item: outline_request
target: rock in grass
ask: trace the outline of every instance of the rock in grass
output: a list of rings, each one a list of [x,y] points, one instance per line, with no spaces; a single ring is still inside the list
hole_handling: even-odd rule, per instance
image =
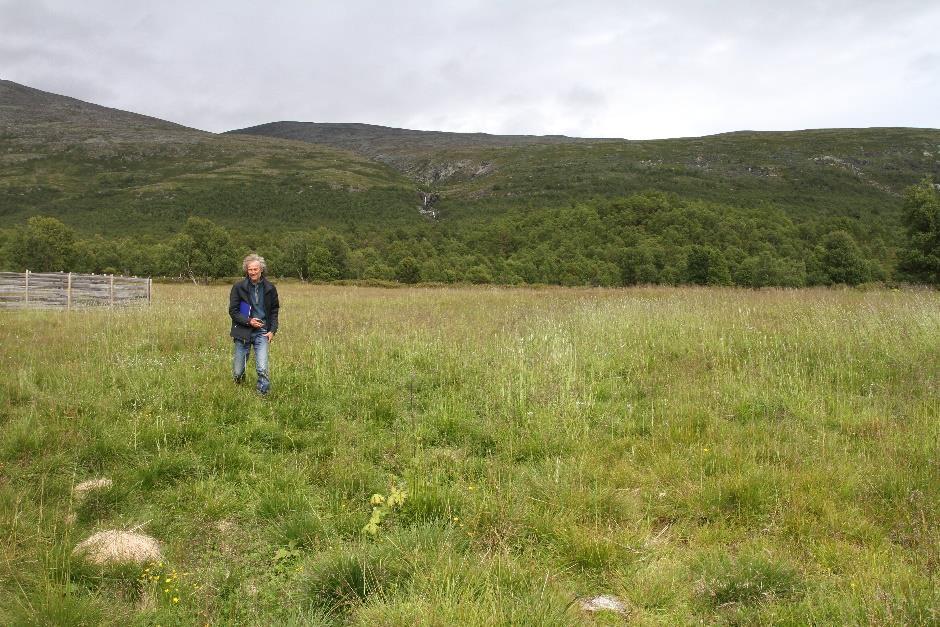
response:
[[[591,612],[609,611],[621,614],[627,613],[626,605],[622,601],[616,597],[608,595],[602,595],[591,598],[582,600],[581,607],[584,611]]]
[[[110,478],[99,478],[84,481],[74,486],[73,491],[76,499],[79,500],[83,499],[87,493],[95,490],[106,489],[112,487],[113,483]]]
[[[91,563],[98,565],[129,563],[143,564],[161,560],[162,554],[159,544],[156,539],[141,533],[115,530],[97,532],[77,545],[73,551],[73,555],[82,556]]]

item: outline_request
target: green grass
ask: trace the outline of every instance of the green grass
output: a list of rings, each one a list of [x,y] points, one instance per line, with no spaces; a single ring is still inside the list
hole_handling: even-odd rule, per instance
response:
[[[230,384],[225,287],[157,286],[152,308],[70,312],[0,312],[0,624],[565,624],[616,619],[582,615],[577,598],[614,594],[628,605],[628,619],[639,624],[936,624],[940,618],[940,465],[940,295],[931,291],[644,289],[393,289],[282,284],[282,329],[272,347],[273,393],[267,400]],[[96,530],[139,526],[163,543],[165,563],[143,568],[95,569],[71,557],[71,547]],[[376,537],[363,534],[373,493],[388,494],[393,485],[404,487],[408,499],[381,522]],[[114,486],[77,503],[71,486],[101,475],[113,478]]]

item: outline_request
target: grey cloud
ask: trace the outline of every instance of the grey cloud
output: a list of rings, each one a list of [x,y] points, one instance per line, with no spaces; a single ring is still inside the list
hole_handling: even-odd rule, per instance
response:
[[[4,78],[217,132],[272,120],[352,121],[447,130],[644,137],[690,135],[746,128],[782,129],[830,125],[940,125],[937,114],[919,103],[940,101],[936,77],[940,8],[927,1],[796,1],[785,4],[733,1],[720,4],[665,0],[652,5],[599,0],[576,3],[554,1],[352,2],[286,0],[265,5],[244,1],[164,2],[144,6],[117,0],[20,2],[0,0],[0,48]]]

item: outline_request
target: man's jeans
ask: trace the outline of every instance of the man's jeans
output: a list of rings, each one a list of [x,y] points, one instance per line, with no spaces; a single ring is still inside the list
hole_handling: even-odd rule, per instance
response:
[[[270,386],[268,363],[268,352],[269,342],[263,333],[253,333],[250,340],[234,339],[233,374],[235,382],[241,382],[244,378],[248,358],[252,345],[255,352],[255,363],[257,374],[257,391],[263,394],[268,393]]]

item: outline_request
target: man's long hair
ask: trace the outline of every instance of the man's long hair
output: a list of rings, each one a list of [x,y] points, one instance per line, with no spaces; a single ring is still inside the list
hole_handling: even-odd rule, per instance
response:
[[[243,274],[247,275],[247,268],[250,263],[256,262],[260,264],[262,273],[262,277],[266,271],[266,263],[264,258],[254,253],[251,253],[244,258],[242,266],[243,268]]]

